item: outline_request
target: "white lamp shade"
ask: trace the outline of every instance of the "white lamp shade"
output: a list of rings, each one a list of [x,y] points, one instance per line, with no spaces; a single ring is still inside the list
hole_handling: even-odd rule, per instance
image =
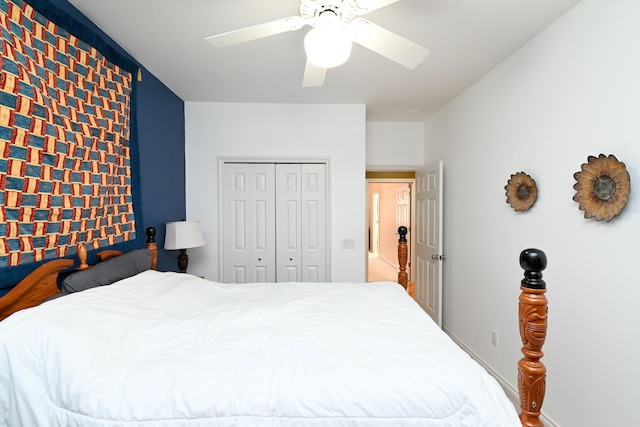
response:
[[[331,23],[322,24],[310,30],[305,37],[304,42],[305,51],[309,62],[319,67],[326,68],[332,68],[343,64],[350,56],[352,45],[352,36],[349,30],[339,23]]]
[[[170,250],[181,249],[185,249],[197,247],[205,245],[205,241],[198,221],[181,221],[166,223],[166,231],[164,249]]]

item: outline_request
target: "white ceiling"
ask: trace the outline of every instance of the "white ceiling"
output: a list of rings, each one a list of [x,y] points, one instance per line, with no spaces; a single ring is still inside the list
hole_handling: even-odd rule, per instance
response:
[[[443,106],[581,0],[403,0],[367,14],[365,18],[431,50],[430,56],[414,70],[409,70],[355,43],[351,57],[343,66],[328,70],[324,86],[317,88],[301,88],[306,59],[302,40],[310,27],[224,48],[215,48],[203,40],[208,36],[298,14],[300,0],[68,0],[157,77],[184,101],[274,103],[344,103],[367,104],[367,121],[409,121],[422,120]]]

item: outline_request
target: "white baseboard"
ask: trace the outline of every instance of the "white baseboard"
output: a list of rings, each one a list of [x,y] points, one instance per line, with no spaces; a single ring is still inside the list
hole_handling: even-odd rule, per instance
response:
[[[443,328],[444,332],[460,347],[482,366],[489,374],[493,376],[503,389],[507,397],[514,405],[517,411],[519,412],[520,406],[519,395],[516,387],[515,387],[508,382],[492,368],[488,365],[475,353],[463,343],[458,338],[445,328]],[[542,412],[540,418],[545,427],[560,427],[560,425],[555,422]]]

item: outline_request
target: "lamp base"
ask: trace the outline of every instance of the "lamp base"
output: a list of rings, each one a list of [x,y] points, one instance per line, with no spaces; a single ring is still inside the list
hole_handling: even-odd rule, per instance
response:
[[[180,252],[177,259],[178,261],[178,267],[180,271],[180,273],[186,273],[188,265],[188,256],[186,252],[186,249],[180,249]]]

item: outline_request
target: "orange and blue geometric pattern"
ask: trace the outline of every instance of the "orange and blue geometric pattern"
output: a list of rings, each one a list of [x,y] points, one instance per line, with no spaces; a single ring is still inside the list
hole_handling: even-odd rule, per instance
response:
[[[0,88],[0,268],[73,254],[77,243],[85,242],[89,248],[97,248],[135,239],[135,218],[132,195],[130,129],[132,75],[109,62],[98,50],[60,28],[34,10],[30,5],[20,0],[0,0],[1,55]]]

